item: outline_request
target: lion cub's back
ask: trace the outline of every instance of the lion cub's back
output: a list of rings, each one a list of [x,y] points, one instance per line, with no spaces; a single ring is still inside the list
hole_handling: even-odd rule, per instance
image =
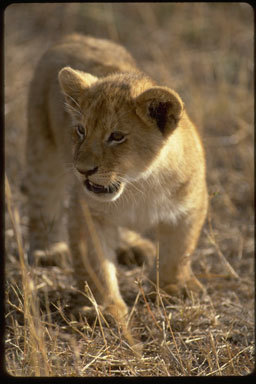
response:
[[[62,39],[56,47],[59,46],[58,51],[68,55],[69,57],[72,56],[72,59],[77,60],[77,64],[81,62],[87,66],[86,70],[97,76],[105,75],[111,72],[111,66],[113,70],[122,71],[130,71],[135,69],[136,65],[134,60],[124,47],[111,41],[78,34],[72,34]],[[96,72],[100,65],[107,70],[102,73]],[[75,62],[70,64],[76,65]]]
[[[40,72],[46,72],[57,81],[57,74],[60,69],[67,66],[90,73],[96,76],[104,76],[110,73],[118,71],[131,71],[136,70],[136,65],[134,60],[125,48],[111,41],[77,34],[72,34],[63,38],[53,46],[43,55],[38,67]]]

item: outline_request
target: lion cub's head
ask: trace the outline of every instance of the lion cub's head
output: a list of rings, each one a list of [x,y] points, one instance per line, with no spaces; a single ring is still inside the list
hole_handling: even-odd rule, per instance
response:
[[[131,183],[136,180],[147,177],[168,137],[176,128],[183,112],[183,104],[179,96],[174,91],[164,87],[155,86],[150,79],[139,73],[115,74],[102,78],[98,78],[90,74],[65,67],[59,73],[59,81],[66,100],[66,105],[72,117],[73,157],[74,165],[77,175],[83,184],[86,192],[92,197],[101,201],[114,201],[121,195],[127,183]]]

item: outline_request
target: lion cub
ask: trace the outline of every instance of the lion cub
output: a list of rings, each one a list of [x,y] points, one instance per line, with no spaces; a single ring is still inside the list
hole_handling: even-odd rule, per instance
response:
[[[110,41],[72,34],[47,51],[38,64],[30,89],[28,108],[27,162],[28,167],[29,221],[30,260],[41,254],[55,256],[68,252],[62,225],[65,199],[69,196],[67,225],[69,236],[69,246],[78,285],[82,290],[87,281],[96,299],[118,319],[127,315],[127,307],[120,294],[116,273],[116,249],[129,240],[123,228],[142,233],[151,228],[156,233],[159,244],[159,286],[171,293],[184,286],[192,288],[199,284],[191,272],[190,263],[206,215],[208,198],[205,177],[205,161],[203,147],[197,130],[188,117],[180,96],[172,89],[158,85],[138,69],[132,57],[123,47]],[[149,278],[156,282],[156,268],[154,264]],[[137,241],[143,246],[140,236]]]

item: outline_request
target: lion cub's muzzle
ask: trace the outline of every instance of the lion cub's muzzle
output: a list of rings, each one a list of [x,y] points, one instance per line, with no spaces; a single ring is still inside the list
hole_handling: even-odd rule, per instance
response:
[[[87,178],[84,182],[85,187],[90,191],[96,194],[110,194],[114,193],[118,191],[121,185],[121,183],[119,182],[114,183],[116,184],[112,184],[108,186],[106,186],[100,185],[92,182],[88,179]]]
[[[124,188],[124,183],[115,178],[106,172],[98,172],[98,166],[92,169],[86,170],[80,169],[76,166],[76,172],[75,172],[82,183],[84,187],[85,192],[97,200],[102,201],[113,201],[117,199],[122,193]]]

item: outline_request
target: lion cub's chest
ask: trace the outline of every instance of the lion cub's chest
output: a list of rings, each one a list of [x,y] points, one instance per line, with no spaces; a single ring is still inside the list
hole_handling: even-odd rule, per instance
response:
[[[146,230],[156,225],[160,222],[167,222],[171,224],[175,224],[180,216],[185,212],[185,207],[177,202],[175,198],[163,193],[152,193],[152,190],[150,194],[141,196],[139,194],[132,199],[125,196],[125,195],[117,201],[115,205],[109,205],[105,211],[105,213],[110,221],[115,225],[122,226],[141,232]]]

